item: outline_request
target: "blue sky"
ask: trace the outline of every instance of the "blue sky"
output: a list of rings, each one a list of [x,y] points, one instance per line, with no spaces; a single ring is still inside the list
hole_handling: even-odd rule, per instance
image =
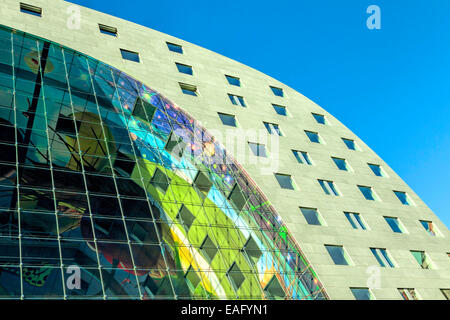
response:
[[[355,0],[337,1],[333,0],[223,1],[199,0],[187,1],[109,0],[74,0],[73,2],[138,23],[207,48],[257,69],[292,87],[317,103],[340,120],[364,141],[396,171],[443,221],[446,225],[450,226],[450,54],[450,0],[389,0]],[[366,26],[366,8],[373,3],[381,8],[381,30],[369,30]]]

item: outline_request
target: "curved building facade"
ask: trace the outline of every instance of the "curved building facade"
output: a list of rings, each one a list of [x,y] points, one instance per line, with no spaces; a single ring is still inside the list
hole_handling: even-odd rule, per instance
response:
[[[0,298],[7,299],[359,299],[444,299],[449,297],[450,275],[448,229],[404,182],[371,149],[329,113],[289,87],[249,67],[180,39],[63,1],[32,1],[25,3],[9,0],[1,4],[0,54]]]

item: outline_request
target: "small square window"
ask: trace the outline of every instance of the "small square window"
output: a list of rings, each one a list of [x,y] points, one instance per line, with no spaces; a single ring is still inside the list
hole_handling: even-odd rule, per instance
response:
[[[286,189],[295,190],[294,182],[293,181],[291,176],[290,175],[275,173],[275,176],[281,188]]]
[[[350,139],[342,138],[343,142],[344,142],[348,149],[353,150],[357,150],[357,147],[355,141]]]
[[[20,11],[23,13],[31,14],[32,15],[41,17],[42,15],[42,8],[35,6],[23,3],[20,3]]]
[[[252,262],[256,263],[263,254],[263,253],[258,245],[251,235],[247,241],[243,248],[243,250],[247,255]]]
[[[323,219],[322,218],[319,213],[317,209],[312,208],[308,208],[300,207],[300,209],[305,219],[309,225],[324,225]]]
[[[174,52],[178,53],[183,54],[183,50],[182,46],[175,44],[167,42],[166,43],[167,45],[169,50],[173,52]]]
[[[393,232],[398,233],[404,233],[404,228],[400,222],[398,218],[394,217],[384,217],[388,225],[389,225]]]
[[[238,291],[245,279],[244,275],[236,263],[235,261],[230,268],[227,273],[229,280],[233,287],[236,293]]]
[[[312,163],[307,152],[300,151],[294,150],[292,150],[292,151],[298,162],[303,164],[312,165]]]
[[[233,105],[239,105],[243,107],[246,107],[246,104],[243,97],[231,94],[228,94],[228,96]]]
[[[437,236],[440,234],[437,228],[438,227],[435,227],[432,221],[419,220],[421,224],[428,233],[433,236]]]
[[[179,63],[176,63],[176,66],[179,72],[182,73],[190,75],[193,75],[193,70],[191,66]]]
[[[320,114],[312,113],[313,117],[315,118],[316,122],[320,124],[324,124],[325,126],[326,122],[325,116]]]
[[[347,219],[353,228],[356,229],[366,230],[365,224],[364,223],[360,215],[361,214],[356,213],[344,212],[345,215]]]
[[[267,154],[266,149],[264,144],[255,143],[249,142],[249,146],[255,156],[262,157],[267,157]]]
[[[344,246],[332,245],[324,245],[333,261],[336,265],[349,265],[349,259],[343,247]]]
[[[431,261],[427,254],[423,251],[419,251],[411,250],[410,252],[421,267],[423,269],[432,269]]]
[[[168,188],[171,181],[163,171],[158,168],[157,167],[152,178],[150,182],[152,185],[162,193],[165,194]]]
[[[381,165],[371,164],[369,163],[368,165],[371,169],[373,173],[377,176],[382,177],[384,176],[384,174],[380,166]]]
[[[198,96],[197,86],[181,83],[179,83],[181,90],[184,94],[194,96]]]
[[[183,204],[180,209],[177,215],[177,218],[185,228],[186,232],[190,229],[195,219],[195,217],[187,207]]]
[[[241,85],[240,80],[239,78],[227,75],[225,75],[225,76],[227,80],[230,85],[238,86],[240,87]]]
[[[270,86],[271,91],[272,89],[273,94],[280,97],[284,97],[284,94],[283,89],[276,87]]]
[[[332,159],[336,165],[339,170],[348,171],[348,166],[345,159],[332,157]]]
[[[374,299],[372,294],[368,288],[350,288],[350,289],[356,300],[372,300]]]
[[[209,237],[208,234],[203,241],[200,247],[200,248],[204,255],[207,259],[209,263],[211,263],[218,251],[217,247],[214,243]]]
[[[416,293],[415,289],[411,288],[399,288],[398,290],[400,294],[404,300],[419,300],[419,299]]]
[[[139,53],[123,49],[120,49],[121,53],[123,59],[139,63],[140,62]]]
[[[287,116],[287,111],[286,107],[274,104],[272,104],[273,107],[275,111],[278,115]]]
[[[405,192],[398,191],[394,191],[395,194],[400,201],[403,205],[410,205],[410,201],[409,198]]]
[[[332,195],[339,196],[339,194],[332,181],[328,181],[319,179],[318,181],[324,192],[328,195]]]
[[[389,267],[394,268],[394,265],[391,260],[386,250],[387,249],[377,248],[370,248],[371,251],[382,268],[383,267]]]
[[[311,142],[316,143],[321,143],[321,140],[319,134],[316,132],[306,131],[305,129],[305,133],[308,137]]]
[[[224,125],[228,126],[237,127],[237,123],[234,115],[225,114],[221,113],[218,113],[219,117]]]
[[[283,135],[278,125],[278,124],[264,122],[264,125],[269,133],[270,134],[274,135],[283,136]]]
[[[102,34],[105,34],[110,36],[117,37],[117,28],[101,24],[99,24],[99,29]]]
[[[228,198],[233,205],[234,205],[238,212],[240,212],[244,207],[247,201],[242,190],[240,186],[236,183],[233,187],[229,195],[228,194]]]
[[[207,195],[213,185],[213,184],[209,177],[208,178],[208,174],[202,171],[198,171],[198,172],[193,182],[193,186],[199,191],[205,195]]]
[[[363,186],[358,186],[359,189],[363,195],[366,200],[370,200],[375,201],[377,197],[376,197],[375,193],[372,189],[371,187]]]

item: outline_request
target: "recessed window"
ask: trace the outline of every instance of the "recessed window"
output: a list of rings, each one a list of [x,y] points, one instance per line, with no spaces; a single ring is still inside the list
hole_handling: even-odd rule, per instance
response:
[[[365,224],[364,223],[360,215],[361,214],[356,213],[344,212],[345,215],[347,219],[353,228],[356,229],[366,230]]]
[[[227,75],[225,75],[225,76],[227,80],[230,85],[238,86],[240,87],[241,85],[240,80],[239,78]]]
[[[139,53],[123,49],[120,49],[121,53],[123,59],[139,63],[140,61]]]
[[[419,220],[421,224],[428,233],[433,236],[436,236],[440,234],[438,230],[434,225],[432,221]]]
[[[332,157],[332,159],[339,170],[348,171],[348,166],[345,159]]]
[[[381,165],[371,164],[369,163],[368,165],[371,169],[373,173],[377,176],[382,177],[384,176],[384,174],[380,166]]]
[[[232,94],[228,94],[228,96],[233,105],[239,105],[243,107],[246,107],[246,104],[244,98],[241,96],[234,95]]]
[[[273,275],[271,279],[263,290],[267,298],[273,300],[284,300],[286,295],[276,275]]]
[[[171,181],[169,177],[161,170],[157,167],[152,178],[150,182],[154,187],[162,193],[165,194],[168,188]]]
[[[432,269],[432,266],[431,261],[427,254],[423,251],[419,251],[411,250],[411,253],[422,269]]]
[[[193,75],[193,71],[192,66],[187,65],[179,63],[176,63],[177,68],[180,73],[188,74],[189,75]]]
[[[373,300],[374,298],[372,294],[368,288],[350,288],[350,289],[356,300]]]
[[[377,198],[374,191],[373,191],[371,187],[363,186],[358,186],[359,189],[363,195],[366,200],[371,200],[373,201],[377,199]]]
[[[283,135],[278,125],[278,124],[264,122],[264,125],[269,133],[269,134],[281,136]]]
[[[189,231],[195,219],[195,217],[187,207],[183,204],[180,209],[177,215],[177,218],[181,223],[184,227],[186,231]]]
[[[237,125],[237,123],[234,115],[219,113],[218,112],[219,117],[224,125],[229,126],[236,127]]]
[[[263,253],[258,245],[251,235],[247,241],[243,248],[243,250],[247,255],[250,260],[254,263],[258,263],[257,262],[262,255]]]
[[[266,149],[264,144],[255,143],[249,142],[249,146],[255,156],[262,157],[267,157],[267,154]]]
[[[440,289],[442,293],[447,300],[450,300],[450,289]]]
[[[311,142],[316,143],[321,143],[321,140],[319,134],[316,132],[306,131],[305,129],[305,133],[308,137]]]
[[[336,265],[349,265],[349,259],[343,247],[344,246],[332,245],[325,245],[326,248],[329,254],[333,261]]]
[[[275,111],[278,115],[287,116],[287,111],[286,107],[274,104],[272,104],[273,107]]]
[[[400,294],[404,300],[419,300],[419,299],[414,288],[399,288],[398,290]]]
[[[344,142],[348,149],[353,150],[357,150],[357,147],[355,141],[350,139],[342,138],[343,142]]]
[[[274,87],[270,86],[271,91],[272,89],[273,94],[280,97],[284,97],[284,94],[283,89],[276,87]]]
[[[312,208],[308,208],[300,207],[300,209],[305,219],[309,225],[324,225],[324,222],[317,209]]]
[[[312,113],[313,117],[315,118],[316,122],[320,124],[324,124],[325,126],[326,122],[325,116],[320,114]]]
[[[389,225],[393,232],[398,233],[404,233],[404,228],[400,222],[398,218],[394,217],[384,217],[388,225]]]
[[[307,152],[300,151],[294,150],[292,150],[293,153],[298,162],[304,164],[312,165],[312,163],[309,156]]]
[[[169,50],[173,52],[174,52],[178,53],[183,54],[183,50],[182,46],[175,44],[167,42],[166,43],[167,45]]]
[[[275,173],[275,176],[281,188],[286,189],[294,190],[295,188],[294,183],[291,176],[290,175]]]
[[[179,83],[181,90],[184,94],[194,96],[198,96],[197,86],[181,83]]]
[[[405,192],[398,191],[394,191],[395,194],[400,201],[403,205],[410,205],[410,201],[409,198]]]
[[[31,14],[32,15],[41,17],[42,15],[42,8],[27,4],[23,3],[20,3],[20,11],[23,13]]]
[[[200,248],[204,255],[207,259],[207,261],[211,263],[218,251],[217,247],[214,243],[209,237],[208,234],[203,241],[200,247]]]
[[[191,265],[188,269],[185,275],[185,277],[187,281],[187,283],[189,283],[192,288],[192,289],[196,290],[195,289],[201,281],[199,276],[197,272]]]
[[[99,24],[99,29],[102,34],[105,34],[110,36],[117,37],[117,28],[101,24]]]
[[[318,181],[324,192],[328,195],[332,195],[339,196],[339,194],[335,186],[334,185],[333,181],[321,180],[320,178]]]
[[[198,171],[198,172],[193,182],[193,186],[195,186],[195,188],[206,196],[209,192],[213,184],[208,175],[208,174],[202,171]]]
[[[230,268],[227,273],[227,275],[232,286],[236,293],[241,286],[245,279],[244,275],[236,263],[235,261]]]
[[[370,248],[371,251],[382,268],[383,267],[387,267],[394,268],[394,265],[389,256],[386,250],[387,249],[377,248]]]

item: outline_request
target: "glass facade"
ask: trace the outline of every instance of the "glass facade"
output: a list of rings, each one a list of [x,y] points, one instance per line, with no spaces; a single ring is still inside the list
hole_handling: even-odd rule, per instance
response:
[[[153,90],[116,69],[65,47],[6,27],[0,27],[0,298],[93,299],[321,299],[328,298],[315,273],[273,207],[239,164],[226,151],[220,143],[183,110]]]

